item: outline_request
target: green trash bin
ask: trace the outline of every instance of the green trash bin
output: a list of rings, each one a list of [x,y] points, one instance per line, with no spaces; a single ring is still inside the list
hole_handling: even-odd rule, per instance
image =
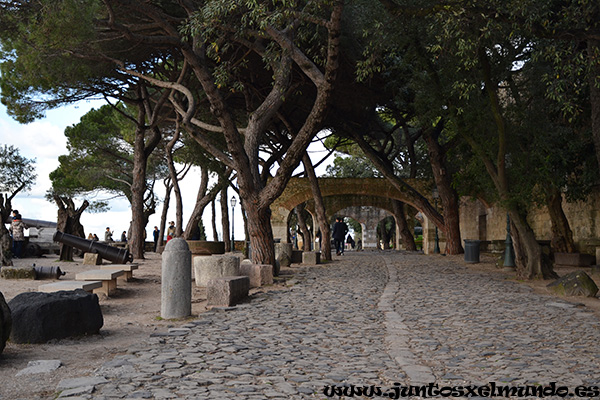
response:
[[[480,263],[480,240],[471,240],[465,239],[464,254],[464,261],[467,263]]]

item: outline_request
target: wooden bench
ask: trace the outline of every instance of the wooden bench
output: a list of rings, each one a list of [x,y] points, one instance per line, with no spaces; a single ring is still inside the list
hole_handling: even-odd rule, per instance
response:
[[[102,293],[109,296],[114,293],[117,287],[117,277],[124,275],[124,270],[110,270],[98,269],[96,270],[92,270],[81,272],[75,275],[76,280],[83,281],[101,281],[102,283],[101,288],[94,289],[93,293]]]
[[[88,292],[93,292],[94,289],[102,288],[102,281],[58,281],[56,282],[41,285],[38,287],[38,291],[48,293],[60,291],[68,291],[80,289],[84,290]]]
[[[138,269],[138,265],[137,263],[134,263],[130,264],[109,264],[103,265],[99,268],[102,270],[123,270],[124,272],[124,276],[118,278],[122,279],[127,282],[131,281],[132,277],[133,271]]]

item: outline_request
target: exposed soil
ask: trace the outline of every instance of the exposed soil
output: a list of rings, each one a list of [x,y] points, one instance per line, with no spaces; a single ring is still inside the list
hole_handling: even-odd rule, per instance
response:
[[[98,335],[53,341],[49,343],[30,345],[8,343],[0,357],[0,375],[2,379],[0,386],[0,400],[52,398],[56,388],[61,379],[90,375],[104,363],[111,360],[117,355],[125,353],[130,346],[144,340],[154,332],[164,332],[170,328],[185,324],[186,320],[161,320],[160,315],[161,291],[161,259],[158,253],[146,253],[146,260],[141,260],[138,270],[133,272],[133,279],[129,282],[118,282],[116,292],[108,298],[101,294],[99,299],[105,323]],[[66,274],[60,280],[74,280],[77,273],[98,267],[83,264],[82,258],[76,258],[74,262],[58,262],[56,256],[47,256],[43,258],[37,258],[13,260],[16,266],[58,266]],[[12,280],[0,279],[0,290],[7,302],[20,293],[30,291],[37,291],[38,286],[54,280]],[[63,366],[51,373],[30,375],[14,376],[21,370],[27,367],[28,362],[37,360],[60,360]],[[192,285],[192,319],[206,310],[206,290]],[[251,293],[275,289],[284,285],[284,278],[270,288],[252,289]],[[292,272],[285,268],[280,276],[289,276]]]

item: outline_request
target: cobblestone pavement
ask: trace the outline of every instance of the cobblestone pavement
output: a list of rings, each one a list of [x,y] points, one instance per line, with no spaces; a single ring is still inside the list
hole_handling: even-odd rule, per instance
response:
[[[446,258],[407,253],[365,253],[348,253],[330,265],[299,269],[289,290],[274,291],[254,297],[247,303],[228,310],[213,310],[180,328],[155,337],[107,363],[92,377],[81,377],[62,381],[57,388],[61,398],[112,399],[122,398],[255,399],[326,399],[325,385],[374,385],[389,389],[395,381],[404,384],[481,385],[491,381],[509,385],[558,383],[569,387],[598,384],[600,331],[598,319],[592,312],[555,298],[536,294],[524,286],[475,272]]]

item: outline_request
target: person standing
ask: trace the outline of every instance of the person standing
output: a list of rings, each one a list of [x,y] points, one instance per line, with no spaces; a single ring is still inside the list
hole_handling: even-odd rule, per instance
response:
[[[12,247],[13,258],[21,258],[23,251],[23,245],[25,240],[24,231],[27,228],[25,224],[23,223],[22,218],[18,210],[13,210],[13,217],[9,231],[11,232],[13,242]]]
[[[112,236],[113,234],[114,233],[110,231],[110,227],[107,227],[105,233],[104,238],[106,243],[107,242],[113,242]]]
[[[156,226],[155,225],[153,232],[154,248],[154,252],[156,252],[159,238],[160,236],[160,231],[158,227]]]
[[[169,226],[167,230],[167,242],[170,240],[175,237],[176,227],[175,228],[175,224],[172,220],[170,223],[169,221]]]
[[[344,240],[348,231],[348,227],[343,221],[341,217],[337,217],[336,222],[333,227],[332,236],[334,240],[334,244],[336,249],[336,255],[342,255],[344,248]]]
[[[127,236],[126,231],[123,231],[121,237],[121,242],[125,242],[126,244],[127,240]]]

